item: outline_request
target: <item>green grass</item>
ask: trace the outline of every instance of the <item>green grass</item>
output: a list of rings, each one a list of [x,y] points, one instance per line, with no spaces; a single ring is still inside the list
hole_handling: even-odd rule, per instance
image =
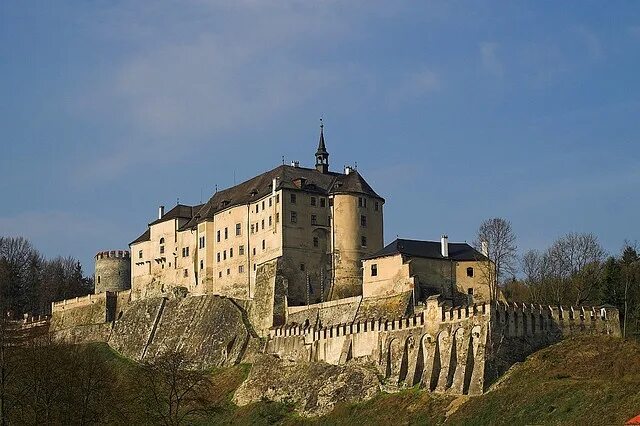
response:
[[[380,393],[372,399],[363,403],[338,405],[330,414],[317,418],[302,418],[295,413],[292,405],[265,401],[239,407],[232,403],[233,393],[249,374],[250,365],[243,364],[229,368],[215,369],[210,372],[214,384],[204,398],[213,409],[207,416],[199,418],[200,424],[230,425],[235,424],[267,425],[272,424],[295,425],[301,424],[358,425],[452,424],[457,425],[547,424],[606,425],[622,424],[640,412],[640,344],[607,337],[586,337],[565,341],[535,353],[523,363],[513,368],[507,377],[492,391],[478,397],[461,397],[433,394],[414,388],[392,394]],[[121,356],[104,344],[88,345],[99,358],[115,369],[119,385],[135,378],[140,365]],[[144,419],[144,413],[133,413],[131,419]],[[129,396],[125,394],[125,404]]]

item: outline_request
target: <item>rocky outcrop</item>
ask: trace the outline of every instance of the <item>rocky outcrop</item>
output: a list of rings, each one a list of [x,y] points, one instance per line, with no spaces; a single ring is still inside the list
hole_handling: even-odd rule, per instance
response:
[[[329,413],[339,403],[354,403],[371,399],[380,389],[380,384],[375,367],[369,364],[363,364],[352,361],[344,365],[333,365],[322,362],[295,362],[268,355],[264,355],[257,358],[252,366],[248,379],[237,389],[233,401],[240,406],[266,399],[279,402],[292,403],[297,411],[304,416],[317,416]]]

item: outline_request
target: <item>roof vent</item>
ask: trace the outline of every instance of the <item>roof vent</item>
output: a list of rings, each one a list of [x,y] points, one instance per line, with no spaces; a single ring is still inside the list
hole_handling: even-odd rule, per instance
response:
[[[291,164],[292,167],[298,168],[300,163],[298,162],[300,161],[292,161]]]

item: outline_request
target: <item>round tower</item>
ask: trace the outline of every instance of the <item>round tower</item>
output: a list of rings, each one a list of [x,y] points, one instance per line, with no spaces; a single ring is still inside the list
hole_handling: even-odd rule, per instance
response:
[[[103,251],[96,254],[95,259],[95,274],[94,281],[96,294],[101,293],[106,291],[115,292],[131,289],[131,270],[130,253],[126,250],[113,250],[111,251]]]

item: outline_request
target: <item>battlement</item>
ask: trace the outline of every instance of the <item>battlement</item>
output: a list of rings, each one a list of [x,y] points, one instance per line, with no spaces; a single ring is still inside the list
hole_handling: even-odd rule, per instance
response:
[[[95,259],[97,260],[109,258],[118,258],[129,259],[130,257],[130,252],[127,250],[113,250],[109,251],[103,251],[99,252],[95,255]]]
[[[536,315],[557,321],[572,320],[577,320],[581,321],[590,320],[594,321],[599,320],[605,321],[613,317],[616,321],[618,318],[617,308],[605,306],[581,306],[577,307],[571,306],[560,306],[524,304],[497,302],[494,308],[499,319],[511,316]]]
[[[51,307],[53,313],[76,308],[93,304],[106,301],[108,296],[113,294],[110,292],[103,292],[105,293],[94,294],[90,294],[86,296],[72,298],[59,301],[53,301]]]

